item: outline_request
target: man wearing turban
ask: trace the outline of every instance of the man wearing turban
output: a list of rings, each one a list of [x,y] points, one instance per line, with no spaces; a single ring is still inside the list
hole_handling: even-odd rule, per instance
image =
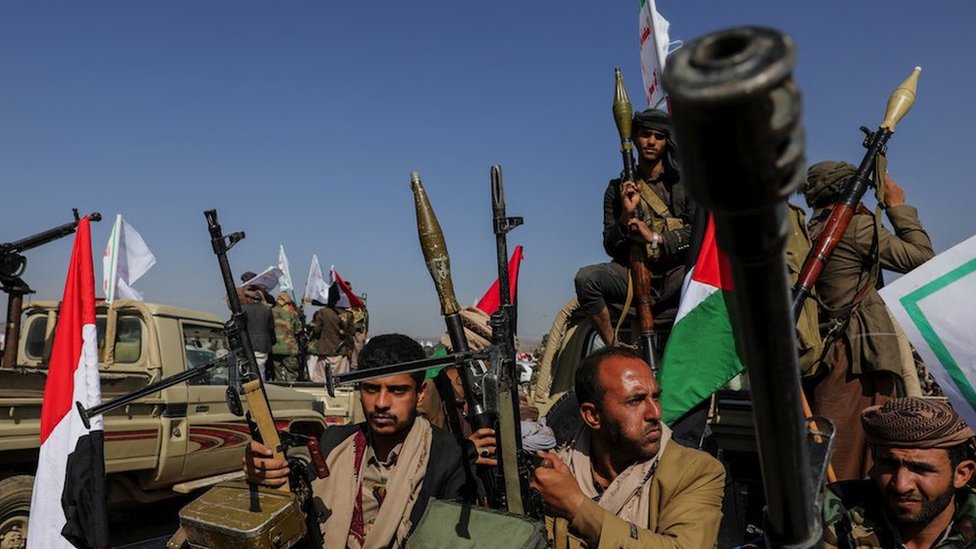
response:
[[[905,274],[934,256],[931,242],[920,221],[916,209],[905,203],[905,193],[889,176],[886,169],[882,169],[884,194],[878,201],[884,208],[894,231],[887,230],[878,218],[862,204],[858,204],[849,225],[817,281],[816,290],[819,297],[821,332],[827,337],[823,363],[813,377],[811,406],[816,414],[829,418],[836,425],[837,433],[833,465],[839,480],[862,478],[870,468],[870,457],[858,418],[861,411],[886,399],[905,394],[901,380],[903,352],[894,323],[877,291],[880,268]],[[824,161],[810,167],[803,192],[813,212],[809,225],[811,238],[815,240],[823,229],[834,205],[839,201],[856,169],[846,162]]]
[[[976,471],[973,450],[973,431],[947,403],[934,399],[909,397],[889,400],[884,405],[868,407],[860,417],[875,461],[869,479],[840,482],[828,486],[824,502],[824,547],[829,548],[959,548],[976,546],[976,493],[968,486]]]
[[[670,116],[661,110],[647,109],[634,115],[632,127],[634,145],[638,152],[637,181],[611,180],[605,191],[603,205],[603,242],[606,253],[612,258],[612,262],[582,267],[574,278],[579,309],[591,320],[596,330],[607,345],[617,344],[606,302],[624,303],[628,291],[630,247],[636,243],[647,246],[651,279],[651,301],[660,351],[674,321],[687,260],[696,208],[680,179],[676,148],[671,131]]]

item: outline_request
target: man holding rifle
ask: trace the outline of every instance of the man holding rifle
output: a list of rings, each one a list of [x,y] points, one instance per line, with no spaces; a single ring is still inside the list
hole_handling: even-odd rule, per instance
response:
[[[425,397],[423,371],[372,379],[360,383],[360,397],[366,417],[364,424],[331,427],[321,436],[321,447],[331,474],[312,483],[315,505],[321,514],[321,530],[327,547],[371,548],[376,547],[401,547],[424,513],[429,498],[472,501],[475,493],[474,483],[461,447],[451,434],[433,427],[417,413],[417,406]],[[376,336],[363,348],[359,362],[359,370],[422,359],[427,357],[421,346],[409,337],[397,334]],[[282,485],[289,472],[286,460],[273,460],[271,449],[252,441],[245,458],[245,471],[250,483],[274,487]]]
[[[636,114],[633,119],[633,140],[638,152],[637,181],[611,180],[604,194],[603,242],[605,251],[613,260],[607,263],[587,266],[580,269],[575,278],[576,291],[581,311],[589,317],[603,340],[609,345],[617,344],[606,302],[624,303],[628,293],[630,247],[635,242],[646,244],[651,262],[652,306],[656,332],[659,338],[658,353],[665,348],[663,344],[674,320],[684,273],[696,208],[680,179],[676,150],[671,133],[670,116],[661,110],[649,109]]]
[[[544,455],[543,464],[533,472],[532,486],[540,492],[545,503],[550,534],[556,547],[676,547],[701,549],[715,546],[720,523],[725,473],[723,465],[704,452],[673,443],[670,429],[661,422],[660,389],[648,365],[631,349],[610,347],[599,350],[586,358],[576,372],[575,389],[584,425],[573,444],[558,453],[550,452]]]
[[[885,171],[883,205],[895,232],[888,231],[870,210],[860,203],[816,284],[821,306],[821,332],[827,337],[824,364],[813,386],[811,407],[815,413],[831,419],[837,428],[833,464],[839,480],[863,478],[870,470],[871,460],[859,418],[862,410],[901,394],[902,355],[893,322],[876,288],[881,268],[905,274],[934,256],[930,239],[922,226],[915,208],[906,204],[904,191]],[[840,200],[857,168],[844,162],[824,161],[810,167],[803,190],[808,204],[814,211],[810,223],[811,238],[816,239],[830,215],[832,206]]]

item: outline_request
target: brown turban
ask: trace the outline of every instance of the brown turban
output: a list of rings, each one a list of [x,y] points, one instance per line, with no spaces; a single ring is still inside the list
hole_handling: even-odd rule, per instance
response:
[[[926,449],[933,448],[949,448],[970,442],[974,435],[973,431],[952,408],[948,403],[939,400],[908,397],[889,400],[882,405],[869,407],[862,412],[861,419],[869,444],[893,447]]]
[[[847,162],[822,161],[810,167],[807,172],[807,179],[801,189],[806,198],[807,205],[812,208],[820,208],[832,204],[838,200],[846,187],[847,182],[856,172],[856,168]]]

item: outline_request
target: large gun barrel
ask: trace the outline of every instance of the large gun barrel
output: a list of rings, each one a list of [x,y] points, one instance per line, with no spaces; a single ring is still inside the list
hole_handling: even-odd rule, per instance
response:
[[[786,200],[803,178],[804,163],[800,95],[792,76],[796,55],[792,39],[776,31],[753,26],[714,33],[696,40],[671,55],[665,72],[664,85],[670,95],[675,131],[683,158],[684,176],[695,199],[713,213],[720,247],[728,254],[736,295],[732,309],[735,338],[749,375],[767,508],[767,539],[771,547],[814,547],[821,533],[817,504],[819,489],[809,445],[813,444],[801,407],[801,389],[784,252],[787,237]]]

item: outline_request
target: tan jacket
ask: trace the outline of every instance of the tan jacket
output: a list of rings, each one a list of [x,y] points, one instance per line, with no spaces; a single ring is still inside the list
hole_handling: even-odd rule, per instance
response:
[[[673,443],[666,446],[652,481],[648,529],[641,529],[604,510],[595,501],[585,500],[566,533],[566,520],[547,518],[547,527],[556,549],[590,547],[583,539],[599,540],[593,547],[601,549],[637,549],[675,548],[700,549],[715,547],[722,515],[721,509],[724,490],[725,471],[721,463],[706,453]]]
[[[858,374],[864,371],[889,371],[901,375],[901,360],[896,332],[883,302],[874,286],[877,278],[871,273],[872,247],[875,237],[875,217],[868,212],[855,214],[817,282],[816,289],[821,301],[821,329],[826,333],[833,319],[845,315],[860,288],[867,284],[870,288],[851,318],[844,333],[850,344],[851,356],[851,373]],[[878,257],[881,268],[900,273],[907,273],[934,256],[931,242],[918,217],[917,211],[913,206],[902,205],[886,209],[887,217],[895,230],[894,234],[882,226],[878,227]],[[810,226],[811,237],[817,237],[829,213],[829,208],[815,211]]]

